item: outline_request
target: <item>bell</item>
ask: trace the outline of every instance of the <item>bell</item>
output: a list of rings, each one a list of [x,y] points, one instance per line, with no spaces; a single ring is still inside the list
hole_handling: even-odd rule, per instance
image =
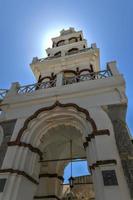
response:
[[[74,187],[74,178],[72,176],[68,179],[69,181],[69,185],[71,189]]]

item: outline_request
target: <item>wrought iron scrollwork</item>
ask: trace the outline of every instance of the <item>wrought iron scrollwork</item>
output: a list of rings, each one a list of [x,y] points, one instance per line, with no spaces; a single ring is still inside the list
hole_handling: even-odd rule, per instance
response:
[[[34,84],[23,86],[22,86],[18,89],[18,93],[20,94],[31,93],[39,89],[46,89],[51,88],[56,86],[56,79],[52,80],[44,82],[39,82]]]
[[[105,70],[97,72],[93,72],[91,69],[90,73],[88,70],[86,74],[82,74],[82,71],[84,72],[85,72],[85,70],[81,70],[81,71],[77,71],[70,77],[63,77],[63,85],[66,85],[81,82],[91,80],[102,79],[107,78],[112,76],[111,71],[109,70]],[[56,83],[57,79],[56,75],[52,75],[51,77],[47,77],[41,78],[40,79],[37,83],[32,84],[23,86],[21,86],[17,89],[17,93],[20,94],[31,93],[37,90],[42,89],[46,89],[56,87]],[[5,89],[0,89],[0,100],[3,100],[9,90]],[[46,80],[46,78],[49,78],[49,80]],[[72,69],[70,72],[71,73]]]

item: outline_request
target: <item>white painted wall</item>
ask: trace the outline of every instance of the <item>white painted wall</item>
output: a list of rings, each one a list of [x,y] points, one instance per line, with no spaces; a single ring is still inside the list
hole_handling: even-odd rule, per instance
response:
[[[2,102],[1,109],[3,110],[4,114],[0,120],[18,119],[11,139],[11,141],[14,141],[19,131],[23,126],[26,119],[32,115],[39,109],[53,105],[57,100],[64,104],[69,103],[73,103],[89,111],[91,117],[96,123],[98,130],[107,129],[110,131],[110,136],[97,136],[91,142],[87,148],[86,153],[89,164],[93,164],[98,160],[114,159],[117,160],[117,165],[109,165],[97,167],[93,172],[93,178],[96,196],[96,200],[131,200],[121,164],[120,158],[117,149],[115,140],[113,127],[109,118],[105,111],[103,110],[107,105],[120,104],[127,104],[127,99],[125,93],[125,82],[122,75],[118,71],[115,65],[115,61],[107,64],[107,67],[112,71],[113,76],[107,78],[81,82],[65,86],[61,85],[61,80],[59,80],[57,87],[46,89],[42,89],[32,92],[34,93],[17,94],[18,83],[13,83],[10,90]],[[30,122],[27,131],[26,129],[21,140],[41,149],[45,148],[41,143],[41,139],[47,134],[50,129],[60,124],[56,121],[58,118],[60,123],[73,126],[77,130],[81,132],[83,142],[88,134],[91,134],[92,128],[89,122],[87,122],[83,113],[79,112],[72,108],[59,108],[54,110],[42,113],[35,119]],[[36,78],[40,75],[48,75],[52,72],[60,74],[63,69],[76,69],[77,66],[81,69],[88,67],[90,63],[94,65],[96,72],[100,68],[99,63],[99,49],[92,49],[87,52],[51,60],[38,61],[31,66]],[[10,168],[22,170],[37,179],[39,174],[40,166],[38,162],[39,156],[34,154],[26,148],[22,147],[13,146],[8,148],[2,167],[4,169]],[[7,181],[4,192],[0,196],[0,200],[33,200],[37,186],[24,177],[17,175],[7,173],[9,174],[0,174],[0,177],[7,176]],[[101,171],[105,169],[115,169],[119,185],[117,186],[104,186]],[[52,119],[51,124],[46,121]],[[57,77],[61,79],[61,75]]]

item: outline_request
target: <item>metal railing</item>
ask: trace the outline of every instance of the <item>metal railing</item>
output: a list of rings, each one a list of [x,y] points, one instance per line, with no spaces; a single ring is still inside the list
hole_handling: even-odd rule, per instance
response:
[[[83,176],[75,177],[74,180],[74,184],[93,184],[92,177],[91,175],[85,175]]]
[[[3,100],[6,95],[8,91],[7,89],[0,89],[0,100]]]
[[[53,80],[45,82],[37,83],[29,85],[19,87],[17,92],[20,94],[31,93],[39,89],[44,89],[51,88],[56,86],[56,79]]]
[[[112,74],[110,70],[103,70],[103,71],[88,73],[86,74],[76,75],[72,77],[63,77],[62,84],[62,85],[66,85],[70,84],[77,83],[85,81],[101,79],[107,78],[112,76]],[[37,90],[42,89],[46,89],[56,87],[57,78],[56,78],[53,80],[48,81],[27,85],[18,87],[17,89],[17,93],[19,94],[32,93]],[[3,100],[9,90],[5,89],[0,89],[0,101]]]
[[[95,72],[84,74],[79,75],[71,77],[64,77],[63,81],[63,85],[66,85],[80,82],[85,81],[91,80],[102,79],[107,78],[112,76],[112,74],[110,70],[102,70],[104,71]]]

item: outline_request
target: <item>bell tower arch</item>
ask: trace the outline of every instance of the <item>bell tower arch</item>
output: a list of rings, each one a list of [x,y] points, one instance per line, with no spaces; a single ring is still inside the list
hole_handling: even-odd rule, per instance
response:
[[[95,200],[131,200],[133,197],[132,188],[133,175],[132,177],[133,164],[132,160],[133,152],[133,147],[125,119],[127,100],[125,93],[125,82],[122,75],[119,72],[116,66],[116,62],[108,62],[105,70],[100,70],[99,51],[95,43],[88,47],[87,42],[84,38],[82,31],[76,31],[73,27],[66,30],[62,30],[59,36],[52,39],[52,48],[46,49],[47,57],[43,58],[34,57],[30,66],[38,82],[31,85],[22,86],[18,83],[13,83],[10,89],[2,93],[2,98],[0,104],[1,111],[0,126],[2,134],[0,148],[0,156],[2,154],[0,174],[0,200],[29,200],[40,199],[52,200],[59,199],[61,200],[65,198],[62,193],[63,187],[63,175],[65,166],[70,162],[71,159],[59,161],[63,158],[69,158],[69,142],[73,141],[73,158],[86,158],[90,170],[93,182],[95,195]],[[77,198],[71,190],[71,198]],[[52,162],[48,161],[55,160]]]

